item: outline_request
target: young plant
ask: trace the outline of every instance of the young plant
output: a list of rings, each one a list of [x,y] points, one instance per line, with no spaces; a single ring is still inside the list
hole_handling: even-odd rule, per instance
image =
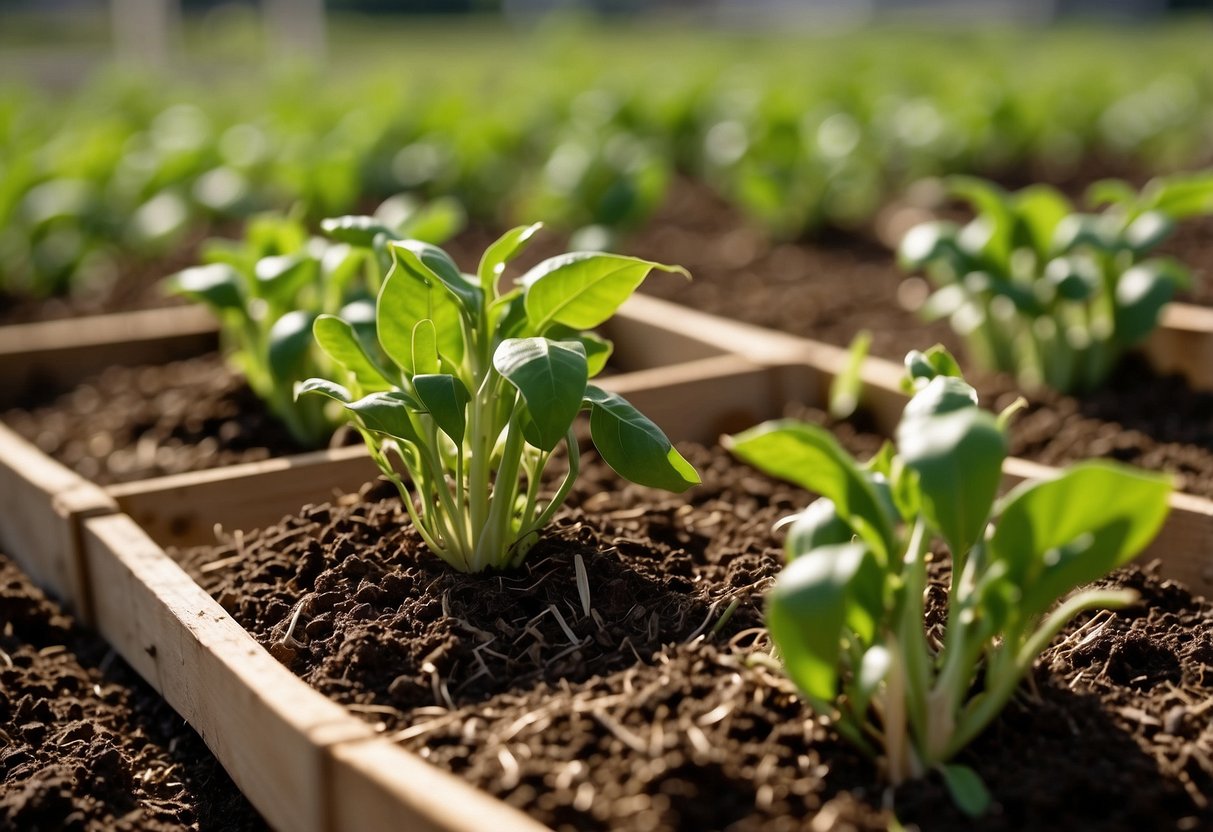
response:
[[[1142,340],[1156,326],[1162,307],[1190,280],[1187,270],[1173,258],[1149,254],[1172,233],[1177,221],[1194,215],[1213,213],[1213,173],[1154,179],[1140,195],[1120,181],[1100,181],[1087,193],[1090,204],[1107,206],[1099,213],[1076,213],[1067,198],[1047,185],[1035,185],[1011,194],[990,183],[968,177],[952,179],[952,192],[970,203],[978,216],[963,227],[947,221],[926,222],[912,229],[901,242],[899,258],[906,271],[924,270],[935,289],[923,308],[929,318],[949,317],[954,329],[965,338],[971,357],[984,367],[1015,373],[1026,388],[1043,384],[1062,391],[1087,391],[1100,385],[1126,350]]]
[[[953,358],[938,346],[927,353],[911,352],[906,361],[913,395],[898,426],[896,451],[890,442],[867,464],[857,464],[825,429],[786,420],[764,424],[726,440],[734,455],[760,469],[823,495],[792,520],[786,539],[787,564],[767,598],[767,625],[790,677],[816,712],[830,716],[841,734],[879,761],[892,784],[940,771],[961,809],[977,815],[989,800],[976,773],[952,759],[998,715],[1049,641],[1081,610],[1122,607],[1136,599],[1130,590],[1079,589],[1133,558],[1156,534],[1168,512],[1169,478],[1104,461],[1081,462],[1049,480],[1023,483],[1001,499],[996,498],[1006,451],[1005,427],[1016,404],[997,417],[978,407],[975,391],[961,379]],[[942,631],[925,625],[929,553],[940,543],[950,552],[951,574]]]
[[[295,401],[294,386],[298,381],[334,370],[325,354],[314,346],[311,324],[320,314],[341,313],[355,324],[364,337],[373,337],[373,297],[390,262],[386,247],[389,240],[414,236],[440,243],[459,230],[463,221],[462,209],[450,200],[438,200],[422,208],[400,196],[385,201],[373,217],[352,216],[325,220],[321,226],[331,239],[311,237],[299,217],[268,214],[250,220],[243,241],[210,240],[203,255],[209,264],[187,269],[168,278],[168,289],[208,306],[220,320],[222,338],[228,359],[296,440],[309,448],[323,445],[338,423],[319,400]]]
[[[350,323],[334,315],[321,315],[314,324],[315,339],[340,370],[340,381],[316,377],[298,385],[297,396],[311,394],[336,400],[364,438],[374,460],[398,489],[413,523],[431,551],[459,571],[474,572],[519,564],[569,493],[579,471],[578,445],[572,429],[579,410],[590,410],[590,436],[604,460],[620,475],[639,484],[680,492],[699,481],[698,475],[657,427],[621,397],[589,382],[605,367],[613,345],[588,330],[607,321],[653,269],[686,274],[682,269],[615,254],[574,252],[547,259],[525,273],[514,286],[503,292],[499,284],[505,266],[523,250],[540,226],[515,227],[486,249],[475,275],[464,275],[444,250],[418,241],[394,241],[388,245],[395,262],[379,293],[376,309],[377,348],[367,349]],[[543,473],[564,442],[569,466],[553,495],[544,494]]]

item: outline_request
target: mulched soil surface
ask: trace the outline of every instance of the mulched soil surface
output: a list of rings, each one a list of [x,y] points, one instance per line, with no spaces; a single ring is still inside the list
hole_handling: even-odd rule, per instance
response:
[[[193,730],[98,637],[80,628],[68,614],[33,585],[10,560],[0,554],[0,828],[15,830],[131,830],[259,830],[267,828]]]
[[[381,484],[334,504],[315,506],[240,541],[181,553],[188,567],[234,616],[295,672],[411,749],[558,829],[887,829],[892,816],[925,829],[972,829],[934,779],[885,794],[873,766],[807,711],[778,671],[745,662],[746,655],[765,648],[759,601],[780,567],[780,549],[770,524],[807,503],[811,496],[730,461],[722,451],[685,447],[705,483],[680,497],[622,483],[590,454],[574,496],[520,571],[478,576],[457,575],[425,552],[393,492]],[[998,801],[982,829],[1198,829],[1213,825],[1213,731],[1206,708],[1213,693],[1213,607],[1149,573],[1136,569],[1120,572],[1108,585],[1137,587],[1145,603],[1120,612],[1084,616],[1065,631],[1036,667],[1034,684],[961,758],[978,769]],[[876,450],[876,437],[850,432],[844,443],[863,454]],[[577,588],[577,556],[588,572],[589,615]],[[932,566],[937,587],[947,580],[946,560]],[[242,550],[244,559],[201,570]]]
[[[111,367],[49,403],[24,410],[11,410],[0,417],[10,428],[77,473],[102,485],[254,461],[304,450],[270,414],[240,376],[229,369],[217,354],[157,366]]]
[[[891,256],[879,243],[861,236],[839,236],[814,243],[771,243],[707,188],[685,181],[676,186],[654,222],[625,241],[626,252],[686,266],[695,278],[691,282],[649,279],[641,290],[708,312],[844,346],[863,328],[873,333],[872,353],[899,362],[908,351],[942,343],[963,359],[964,351],[946,322],[923,323],[897,300],[904,281]],[[1181,379],[1156,375],[1142,361],[1129,357],[1100,392],[1080,398],[1041,391],[1027,395],[1031,408],[1012,425],[1012,452],[1050,465],[1101,456],[1180,475],[1184,491],[1213,498],[1213,392],[1191,391]],[[975,372],[971,376],[987,406],[1010,403],[1017,388],[1010,379]],[[1205,253],[1213,267],[1213,244]]]

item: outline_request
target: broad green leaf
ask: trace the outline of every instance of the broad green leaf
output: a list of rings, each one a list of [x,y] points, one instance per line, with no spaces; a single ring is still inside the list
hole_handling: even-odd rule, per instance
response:
[[[1017,192],[1014,196],[1015,207],[1029,237],[1028,241],[1040,258],[1046,258],[1051,250],[1056,228],[1059,222],[1073,210],[1071,203],[1056,189],[1047,185],[1033,185]]]
[[[445,290],[432,286],[396,260],[386,278],[379,294],[376,309],[376,323],[378,339],[387,356],[401,368],[410,374],[414,373],[413,348],[413,331],[419,321],[431,319],[436,328],[438,351],[453,364],[457,364],[463,357],[463,340],[461,315],[457,301]]]
[[[967,407],[938,415],[902,420],[897,431],[897,441],[901,460],[916,474],[923,512],[936,529],[944,536],[955,558],[961,559],[984,532],[1001,478],[1001,466],[1007,452],[1006,438],[998,428],[994,416],[975,407]]]
[[[313,324],[312,329],[317,345],[339,366],[354,377],[361,392],[371,392],[390,389],[393,385],[365,352],[351,324],[333,315],[320,315]]]
[[[603,371],[613,351],[613,343],[594,332],[583,332],[561,325],[556,325],[549,328],[546,337],[560,341],[577,341],[581,343],[586,352],[589,377],[594,378]]]
[[[954,176],[947,179],[948,190],[952,195],[965,199],[977,212],[980,223],[984,228],[985,238],[980,247],[981,254],[988,262],[1004,273],[1008,270],[1015,224],[1015,219],[1010,206],[1010,197],[1003,189],[991,182],[968,176]]]
[[[837,691],[839,655],[851,592],[850,583],[858,572],[866,549],[860,542],[820,547],[789,563],[779,575],[766,599],[766,624],[773,640],[778,647],[790,678],[814,702],[829,705],[834,701]]]
[[[978,775],[970,767],[959,764],[941,764],[938,769],[953,800],[960,809],[967,815],[974,818],[981,816],[987,811],[991,802],[991,796]]]
[[[1131,185],[1122,180],[1114,179],[1106,179],[1093,182],[1085,192],[1084,199],[1089,206],[1098,207],[1106,205],[1131,206],[1137,201],[1138,195]]]
[[[215,310],[244,309],[245,303],[242,288],[242,277],[232,266],[221,263],[215,263],[208,265],[188,268],[168,278],[169,290],[201,301]]]
[[[936,344],[924,352],[913,350],[907,353],[904,362],[909,384],[902,384],[909,392],[920,388],[938,376],[963,378],[959,365],[947,349],[940,344]]]
[[[419,374],[435,374],[439,372],[440,364],[437,342],[437,332],[433,321],[427,318],[417,322],[413,329],[412,336],[412,350],[414,365],[414,373]]]
[[[1085,301],[1102,289],[1102,278],[1097,264],[1089,257],[1078,255],[1056,257],[1046,264],[1043,275],[1043,283],[1049,287],[1056,296],[1068,301]]]
[[[528,226],[519,226],[508,231],[486,249],[480,261],[477,272],[481,288],[487,296],[496,296],[497,283],[507,264],[523,252],[536,233],[543,228],[542,223],[536,223]]]
[[[422,412],[425,408],[405,392],[398,390],[374,393],[346,404],[346,408],[357,416],[368,430],[416,443],[418,439],[409,416],[410,412]]]
[[[786,559],[790,561],[823,546],[851,543],[855,536],[855,530],[839,516],[833,502],[824,496],[814,501],[803,511],[799,514],[789,528],[784,546]]]
[[[586,385],[584,400],[591,408],[590,419],[591,436],[604,461],[619,475],[638,484],[680,493],[701,481],[697,472],[679,453],[660,429],[622,397],[592,385]]]
[[[1069,253],[1085,246],[1090,247],[1099,252],[1110,252],[1115,250],[1118,244],[1117,235],[1111,224],[1112,220],[1109,216],[1074,213],[1064,218],[1057,226],[1053,241],[1052,252],[1060,254]]]
[[[1072,589],[1101,577],[1138,554],[1156,535],[1169,511],[1170,478],[1105,461],[1090,461],[1073,466],[1054,479],[1022,484],[1005,497],[998,522],[989,544],[991,555],[1009,564],[1011,578],[1022,588],[1024,615],[1040,613]]]
[[[528,442],[544,451],[552,451],[564,437],[580,409],[587,386],[588,370],[584,348],[577,342],[559,342],[540,337],[519,339],[507,339],[498,346],[493,357],[494,368],[517,389],[525,401],[532,420],[533,429],[526,438]]]
[[[414,274],[416,278],[435,288],[442,287],[454,297],[468,316],[477,316],[484,302],[484,294],[480,288],[467,280],[450,257],[441,248],[415,240],[392,241],[389,246],[396,256],[397,262]]]
[[[1180,174],[1175,176],[1158,178],[1147,184],[1144,202],[1147,207],[1163,212],[1174,220],[1180,220],[1195,216],[1213,213],[1213,172],[1203,171],[1195,174]]]
[[[596,252],[574,252],[545,260],[529,271],[521,280],[525,293],[525,308],[530,326],[535,333],[544,334],[551,325],[557,323],[577,329],[589,329],[605,322],[638,287],[653,269],[690,276],[682,267],[664,265],[632,257]]]
[[[840,516],[880,555],[882,562],[886,562],[894,540],[893,518],[887,516],[869,478],[829,432],[818,426],[792,420],[774,420],[724,439],[725,446],[738,458],[768,474],[792,482],[831,500]]]
[[[384,234],[393,239],[398,239],[400,235],[395,230],[388,227],[375,217],[350,215],[321,220],[321,229],[328,236],[336,241],[359,247],[370,248],[377,234]]]
[[[457,444],[462,442],[466,426],[466,409],[471,395],[460,380],[449,374],[425,374],[415,376],[412,380],[417,397],[430,414],[439,428]]]
[[[427,203],[416,209],[399,227],[399,236],[418,240],[440,246],[463,229],[467,220],[466,212],[458,200],[451,197],[442,197]]]
[[[904,270],[909,271],[917,270],[938,259],[957,250],[955,240],[958,228],[955,223],[947,221],[933,221],[918,224],[908,231],[901,241],[898,250],[898,260]]]
[[[301,310],[296,310],[280,317],[273,325],[268,333],[267,354],[269,368],[276,381],[280,383],[295,379],[304,373],[308,352],[313,342],[312,334],[313,318],[311,313]]]
[[[318,378],[312,378],[295,383],[294,394],[296,399],[305,394],[318,394],[345,404],[349,403],[354,400],[348,389],[341,385],[326,379]]]
[[[255,268],[256,288],[258,296],[275,303],[294,308],[293,298],[300,289],[316,277],[318,265],[316,261],[304,254],[266,256],[257,261]]]
[[[1183,267],[1174,261],[1162,258],[1154,258],[1135,265],[1120,276],[1115,289],[1115,315],[1116,337],[1122,345],[1128,346],[1140,341],[1156,327],[1163,307],[1172,299],[1177,288],[1186,285],[1188,281],[1187,274]]]
[[[1147,211],[1136,218],[1127,226],[1123,234],[1124,243],[1136,254],[1142,254],[1151,250],[1163,242],[1174,231],[1175,223],[1173,219],[1165,213],[1160,211]]]
[[[903,421],[922,417],[937,416],[958,410],[976,407],[978,398],[975,390],[960,378],[949,376],[936,376],[914,395],[903,411]]]

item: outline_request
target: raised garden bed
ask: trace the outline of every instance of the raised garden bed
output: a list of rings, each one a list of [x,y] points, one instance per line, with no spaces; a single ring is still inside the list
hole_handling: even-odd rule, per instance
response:
[[[0,555],[0,718],[0,825],[10,829],[132,829],[150,830],[195,829],[258,830],[267,828],[189,726],[97,636],[84,630],[62,608],[42,593],[7,557]]]

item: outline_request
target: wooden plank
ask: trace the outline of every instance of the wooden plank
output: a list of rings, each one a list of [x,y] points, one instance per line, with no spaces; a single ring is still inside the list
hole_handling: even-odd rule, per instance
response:
[[[85,520],[83,541],[93,588],[96,627],[115,649],[191,724],[252,803],[276,829],[304,832],[328,832],[331,806],[330,749],[336,743],[373,737],[372,729],[302,681],[273,658],[124,514]]]
[[[79,525],[83,518],[117,511],[116,503],[99,488],[53,460],[4,426],[0,424],[0,506],[4,507],[0,521],[0,547],[17,561],[34,582],[59,598],[86,622],[90,620],[91,610],[88,588],[80,554]]]
[[[1152,332],[1141,348],[1155,369],[1161,372],[1182,374],[1194,389],[1213,390],[1213,308],[1173,303],[1164,308],[1160,326]]]
[[[328,450],[111,486],[106,491],[155,541],[165,546],[189,546],[214,542],[216,523],[228,531],[253,529],[273,523],[307,503],[327,501],[337,494],[352,492],[378,476],[378,470],[362,445]]]
[[[333,812],[335,830],[362,830],[366,832],[489,832],[543,832],[546,828],[511,807],[400,748],[385,737],[364,743],[348,743],[334,749],[333,786],[335,794]]]
[[[614,343],[613,363],[627,372],[644,370],[724,355],[731,350],[714,339],[712,333],[695,329],[692,318],[684,316],[687,308],[643,295],[635,295],[624,304],[616,315],[602,326],[602,334]]]
[[[31,395],[66,389],[109,366],[162,362],[198,355],[217,348],[218,338],[214,317],[200,307],[184,306],[57,321],[0,327],[0,408],[16,405]]]

